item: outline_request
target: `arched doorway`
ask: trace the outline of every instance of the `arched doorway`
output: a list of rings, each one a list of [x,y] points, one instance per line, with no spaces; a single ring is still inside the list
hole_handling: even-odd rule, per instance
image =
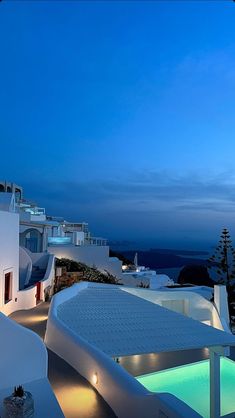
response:
[[[12,188],[9,186],[7,186],[7,192],[10,193],[12,192]]]
[[[42,252],[42,233],[41,233],[37,230],[38,229],[30,228],[24,231],[25,232],[20,233],[20,245],[28,249],[32,252]]]
[[[0,192],[5,192],[5,186],[2,184],[0,184]]]

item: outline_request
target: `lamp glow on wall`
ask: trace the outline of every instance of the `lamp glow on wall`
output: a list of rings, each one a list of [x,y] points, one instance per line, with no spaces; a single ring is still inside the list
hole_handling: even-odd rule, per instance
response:
[[[98,376],[97,372],[95,372],[92,377],[92,383],[95,385],[99,384],[98,383]]]

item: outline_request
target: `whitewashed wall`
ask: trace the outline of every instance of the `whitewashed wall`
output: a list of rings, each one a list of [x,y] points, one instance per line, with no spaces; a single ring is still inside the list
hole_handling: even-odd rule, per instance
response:
[[[17,295],[19,287],[19,214],[4,211],[0,211],[0,311],[1,311],[7,314],[15,310],[15,306],[17,305]],[[13,276],[12,283],[12,296],[11,300],[6,305],[4,302],[5,273],[9,273],[7,272],[11,272]]]
[[[122,262],[116,258],[109,258],[109,246],[78,246],[68,245],[63,246],[57,245],[59,246],[49,246],[47,251],[59,258],[67,258],[84,263],[91,267],[95,266],[98,269],[102,271],[106,270],[110,273],[120,278],[122,274],[122,268],[121,270]]]
[[[22,384],[30,381],[47,377],[47,352],[43,343],[38,335],[27,329],[22,327],[1,313],[0,314],[0,334],[5,337],[1,339],[1,345],[0,368],[1,372],[0,389],[7,387],[13,387],[17,384]]]
[[[17,303],[12,307],[13,308],[5,313],[8,315],[17,310],[31,309],[35,307],[37,303],[36,302],[36,296],[37,290],[35,285],[22,290],[17,293]],[[40,297],[43,302],[45,299],[45,290],[48,286],[52,286],[54,282],[54,272],[55,274],[54,265],[54,257],[52,254],[46,255],[46,259],[44,258],[44,254],[40,254],[43,259],[43,265],[47,259],[47,261],[46,270],[44,277],[41,281],[41,288]],[[39,257],[39,253],[38,254]]]
[[[0,314],[0,335],[5,337],[1,339],[1,346],[0,367],[1,373],[0,386],[0,390],[5,387],[13,387],[18,384],[23,384],[30,381],[40,379],[47,377],[47,352],[45,347],[39,336],[31,331],[19,325],[1,313]]]
[[[63,418],[64,416],[53,392],[47,377],[47,369],[48,361],[47,350],[40,337],[27,328],[21,326],[4,315],[0,312],[0,324],[1,346],[0,350],[1,354],[0,359],[0,413],[1,417],[5,416],[5,412],[3,406],[3,402],[4,398],[12,393],[14,387],[22,384],[24,388],[32,393],[34,401],[35,409],[34,418],[48,417],[53,418]]]
[[[22,289],[24,288],[24,285],[28,283],[31,276],[32,270],[32,260],[29,255],[27,251],[23,247],[19,247],[19,288]]]
[[[55,256],[52,254],[47,255],[47,265],[45,274],[43,280],[40,282],[42,283],[41,288],[41,299],[44,300],[45,295],[44,293],[45,289],[49,286],[53,286],[55,277],[55,267],[54,269],[55,261]]]
[[[32,286],[18,292],[17,297],[17,303],[14,310],[11,310],[13,311],[7,314],[9,314],[17,310],[31,309],[35,307],[37,303],[36,302],[36,293],[37,291],[36,286]]]
[[[168,291],[154,291],[146,289],[142,289],[132,288],[123,287],[123,290],[165,307],[169,309],[175,310],[188,316],[199,321],[207,321],[208,325],[212,325],[216,328],[227,331],[222,324],[220,318],[216,309],[214,305],[209,301],[203,297],[198,294],[191,291],[183,291],[185,290],[177,291],[172,290]],[[177,301],[182,303],[182,312],[179,311],[180,305]]]
[[[36,288],[35,286],[19,291],[19,270],[21,267],[21,273],[24,279],[27,279],[28,275],[32,269],[32,265],[29,257],[32,256],[32,263],[37,263],[42,268],[46,269],[45,275],[42,281],[41,290],[41,299],[44,300],[44,291],[47,286],[53,284],[54,278],[54,256],[50,254],[31,254],[23,249],[22,249],[20,255],[19,242],[19,216],[18,214],[5,211],[0,211],[0,295],[0,311],[7,315],[8,315],[17,310],[26,309],[30,309],[36,306]],[[4,304],[5,273],[12,273],[12,283],[11,300]],[[21,259],[21,263],[19,263],[19,259]]]

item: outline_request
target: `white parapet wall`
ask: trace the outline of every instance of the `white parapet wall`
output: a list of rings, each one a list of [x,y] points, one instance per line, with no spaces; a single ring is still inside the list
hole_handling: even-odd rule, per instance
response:
[[[31,253],[20,247],[21,262],[20,263],[21,273],[23,276],[24,280],[29,279],[28,274],[32,272],[32,261],[36,263],[41,268],[45,268],[45,273],[44,277],[40,281],[41,284],[40,289],[40,300],[43,301],[45,300],[45,291],[49,288],[53,286],[55,274],[54,263],[55,258],[53,254],[41,253],[33,254],[33,261],[31,258]],[[4,303],[4,294],[2,294],[2,303],[0,306],[0,312],[2,312],[6,315],[9,315],[14,312],[18,310],[30,309],[34,308],[37,304],[37,289],[36,285],[29,286],[20,290],[18,288],[20,284],[16,282],[19,280],[19,275],[17,274],[17,270],[9,269],[5,271],[15,271],[15,280],[12,284],[12,288],[11,299],[8,303]],[[1,288],[2,290],[4,287],[4,274],[2,278],[3,284]],[[18,254],[19,256],[19,249]]]
[[[17,302],[17,295],[19,288],[19,216],[18,214],[5,211],[0,211],[0,284],[0,311],[8,314],[13,311]],[[8,292],[6,288],[6,287],[8,287]]]
[[[14,387],[15,385],[24,384],[31,381],[41,379],[47,377],[47,367],[48,363],[47,356],[47,350],[39,336],[28,329],[21,326],[14,321],[4,315],[5,314],[0,313],[0,324],[1,346],[0,350],[1,354],[0,359],[0,367],[1,373],[0,386],[0,390],[6,387]]]
[[[41,279],[41,299],[44,300],[45,298],[45,290],[49,287],[53,287],[54,283],[55,275],[55,257],[52,253],[48,255],[46,271],[44,277],[42,281]]]
[[[46,253],[47,252],[39,253],[33,253],[28,250],[27,251],[32,260],[34,266],[38,266],[40,269],[44,269],[45,273],[44,277],[40,281],[41,285],[40,292],[40,296],[41,300],[45,300],[45,289],[49,287],[54,285],[55,273],[55,258],[54,254]]]
[[[189,407],[174,396],[169,394],[155,394],[150,392],[146,389],[131,375],[111,358],[76,334],[70,329],[58,318],[57,311],[59,305],[72,298],[81,291],[89,286],[87,282],[83,282],[58,293],[53,298],[50,307],[45,338],[45,342],[48,347],[66,361],[92,384],[112,408],[119,418],[131,418],[129,417],[141,418],[145,417],[152,418],[160,417],[169,418],[199,418],[200,416]]]
[[[213,303],[209,301],[205,298],[197,293],[181,289],[182,290],[158,290],[157,292],[147,289],[142,289],[127,287],[123,287],[123,290],[128,292],[134,295],[145,299],[151,302],[180,313],[214,327],[221,330],[229,331],[228,327],[225,327],[224,323],[222,322],[217,310]]]
[[[68,245],[56,245],[48,247],[48,252],[52,253],[58,258],[66,258],[71,259],[75,261],[84,263],[91,267],[95,266],[98,270],[103,271],[107,270],[111,274],[121,279],[122,273],[122,262],[118,259],[114,257],[109,257],[109,246],[98,246],[86,245],[82,246]]]
[[[25,248],[20,246],[19,249],[19,288],[22,289],[23,289],[26,284],[28,284],[29,281],[32,273],[32,260]]]
[[[219,285],[215,285],[214,288],[214,302],[216,307],[222,323],[223,323],[224,327],[230,330],[230,322],[229,315],[228,302],[228,298],[226,286]]]
[[[0,312],[0,333],[1,337],[0,354],[0,413],[1,417],[5,416],[3,404],[4,398],[12,394],[15,386],[23,385],[24,389],[31,392],[34,402],[34,418],[48,417],[53,418],[63,418],[64,416],[55,397],[47,377],[48,365],[48,356],[46,348],[39,336],[30,330],[21,326]]]
[[[0,311],[6,315],[10,315],[14,311],[22,309],[30,309],[36,305],[36,289],[33,287],[19,291],[19,269],[22,268],[21,273],[26,280],[28,275],[31,271],[31,264],[26,252],[24,250],[20,253],[19,240],[19,214],[4,211],[0,211],[0,228],[1,232],[0,237]],[[20,265],[20,254],[22,263]]]

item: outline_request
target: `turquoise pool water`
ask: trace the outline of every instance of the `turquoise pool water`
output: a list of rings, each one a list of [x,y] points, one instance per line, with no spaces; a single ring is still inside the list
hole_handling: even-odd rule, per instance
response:
[[[166,370],[136,377],[137,380],[151,392],[167,392],[174,395],[183,401],[205,418],[209,418],[210,415],[209,410],[209,360],[203,361]],[[220,363],[221,367],[221,416],[235,411],[235,362],[229,359],[221,357]]]

